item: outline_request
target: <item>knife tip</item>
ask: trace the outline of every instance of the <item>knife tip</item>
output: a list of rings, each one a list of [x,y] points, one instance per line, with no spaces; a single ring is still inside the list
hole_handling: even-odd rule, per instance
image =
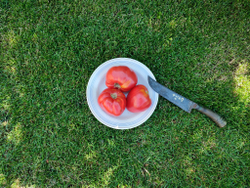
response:
[[[150,76],[148,74],[148,82],[152,82],[156,80],[154,79]]]

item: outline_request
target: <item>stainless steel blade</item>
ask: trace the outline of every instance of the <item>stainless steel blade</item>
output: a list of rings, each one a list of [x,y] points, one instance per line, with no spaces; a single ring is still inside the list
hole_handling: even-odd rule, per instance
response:
[[[196,106],[196,103],[182,96],[175,92],[160,84],[154,80],[149,76],[148,77],[148,82],[152,89],[156,92],[160,94],[160,95],[168,100],[182,109],[187,112],[190,113],[192,109]]]

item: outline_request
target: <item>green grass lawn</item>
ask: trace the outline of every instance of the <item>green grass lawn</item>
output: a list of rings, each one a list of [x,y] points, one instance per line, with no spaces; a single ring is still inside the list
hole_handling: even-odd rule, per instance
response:
[[[249,1],[162,1],[98,1],[94,0],[82,1],[59,1],[50,3],[46,0],[32,1],[0,0],[0,187],[117,187],[121,188],[138,187],[250,187],[250,5]],[[180,94],[220,114],[229,123],[222,130],[212,121],[204,115],[194,110],[190,115],[161,97],[154,113],[143,125],[130,130],[117,130],[106,127],[93,116],[86,102],[86,86],[91,75],[97,67],[107,60],[119,57],[134,58],[149,67],[159,82]]]

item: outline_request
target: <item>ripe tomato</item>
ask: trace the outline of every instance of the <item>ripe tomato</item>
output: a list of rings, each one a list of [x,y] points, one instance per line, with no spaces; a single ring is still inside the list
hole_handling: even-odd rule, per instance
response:
[[[125,109],[126,105],[126,98],[125,96],[120,90],[116,89],[107,88],[102,92],[98,98],[98,103],[103,110],[108,113],[112,115],[117,116],[121,115]]]
[[[137,85],[128,93],[127,100],[127,109],[131,112],[135,113],[136,112],[141,112],[145,110],[150,107],[151,103],[151,101],[148,90],[144,85]]]
[[[106,75],[106,86],[110,88],[115,88],[119,89],[124,92],[131,90],[134,86],[136,86],[138,80],[136,75],[135,72],[126,66],[118,66],[110,68]]]

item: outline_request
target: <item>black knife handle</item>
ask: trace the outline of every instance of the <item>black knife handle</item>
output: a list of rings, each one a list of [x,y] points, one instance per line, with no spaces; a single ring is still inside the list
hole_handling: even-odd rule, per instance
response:
[[[227,124],[226,121],[225,121],[216,113],[210,110],[200,106],[196,104],[194,107],[194,109],[195,109],[202,113],[206,115],[210,118],[221,128],[222,128]]]

